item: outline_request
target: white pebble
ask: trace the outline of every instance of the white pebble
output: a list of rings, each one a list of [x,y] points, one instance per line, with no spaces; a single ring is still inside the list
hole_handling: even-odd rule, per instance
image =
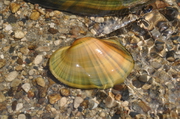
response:
[[[18,103],[16,106],[16,111],[18,111],[23,108],[23,103]]]
[[[84,100],[80,97],[76,97],[74,101],[74,108],[78,108],[79,106],[83,101]]]
[[[26,119],[26,118],[25,114],[19,114],[18,117],[18,119]]]
[[[54,43],[55,46],[57,46],[61,44],[62,40],[55,40]]]
[[[59,106],[61,107],[65,106],[67,102],[67,98],[66,97],[62,97],[59,102]]]
[[[9,23],[7,26],[6,24],[4,30],[7,31],[11,31],[12,29],[12,27]]]
[[[33,61],[35,65],[37,65],[41,63],[43,59],[43,56],[41,55],[37,55],[34,60],[35,61]]]
[[[19,31],[15,31],[15,38],[16,38],[20,39],[24,37],[25,35],[22,31],[18,30]]]
[[[18,72],[17,71],[14,71],[10,72],[6,78],[6,81],[12,81],[18,76]]]
[[[22,85],[23,90],[26,92],[28,92],[29,91],[31,87],[29,83],[26,83]]]

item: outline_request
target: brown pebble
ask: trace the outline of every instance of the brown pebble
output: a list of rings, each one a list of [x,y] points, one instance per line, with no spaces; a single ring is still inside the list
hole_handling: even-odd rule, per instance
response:
[[[22,65],[19,65],[15,67],[16,72],[17,71],[21,71],[23,69]]]
[[[12,104],[12,110],[15,111],[16,109],[17,101],[13,101]]]
[[[23,61],[20,57],[17,59],[17,63],[20,65],[24,64],[23,63]]]
[[[62,88],[61,90],[60,88],[60,92],[62,96],[69,96],[70,94],[70,90],[66,88]]]
[[[4,59],[0,59],[0,68],[4,67],[6,64],[6,60]]]
[[[31,90],[29,90],[27,94],[28,98],[33,98],[35,95],[35,93]]]
[[[0,39],[4,38],[5,36],[5,35],[0,33]]]
[[[0,104],[0,111],[5,110],[7,108],[6,103],[2,102]]]
[[[58,100],[62,99],[61,98],[60,94],[52,94],[48,96],[49,102],[51,104],[55,104]]]
[[[49,28],[48,31],[49,33],[54,34],[58,33],[58,30],[53,28]]]
[[[28,47],[29,50],[35,50],[37,46],[34,44],[30,44]]]
[[[80,105],[80,106],[85,108],[86,110],[88,108],[89,102],[88,100],[84,100]]]
[[[35,11],[31,13],[30,18],[32,20],[38,20],[40,16],[40,13],[37,11]]]
[[[20,7],[20,4],[15,3],[11,3],[10,6],[11,12],[14,13],[18,11]]]
[[[115,94],[115,100],[120,101],[120,100],[122,96],[121,94],[117,94],[116,96]]]

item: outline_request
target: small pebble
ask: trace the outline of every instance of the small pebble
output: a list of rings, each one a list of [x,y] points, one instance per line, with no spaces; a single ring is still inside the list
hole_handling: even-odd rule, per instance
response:
[[[37,55],[34,60],[33,63],[36,65],[40,64],[42,62],[43,58],[43,56],[41,55]]]
[[[20,48],[20,52],[24,54],[24,55],[28,55],[29,51],[29,49],[25,47],[21,47],[23,48]]]
[[[6,100],[6,98],[2,92],[0,92],[0,102],[2,102]]]
[[[18,76],[18,72],[17,71],[14,71],[10,72],[6,78],[6,81],[12,81]]]
[[[30,18],[30,19],[34,20],[38,20],[40,16],[40,13],[37,11],[35,11],[31,13]]]
[[[26,115],[24,114],[19,114],[18,117],[18,119],[26,119]]]
[[[11,3],[10,6],[11,12],[14,13],[18,11],[20,7],[20,5],[16,3]]]
[[[54,43],[55,46],[57,46],[61,44],[62,40],[55,40]]]
[[[59,103],[58,103],[60,107],[64,107],[65,106],[67,102],[67,98],[66,97],[62,97],[59,101]]]
[[[53,28],[49,28],[48,31],[49,33],[54,34],[58,33],[58,30]]]
[[[36,51],[43,52],[45,52],[50,51],[50,47],[46,46],[41,46],[37,48]]]
[[[31,87],[29,83],[26,83],[22,85],[22,89],[27,93],[30,89]]]
[[[25,35],[22,31],[18,30],[19,31],[15,31],[14,37],[18,39],[22,39]]]
[[[105,112],[101,112],[100,114],[101,115],[99,116],[104,118],[106,115],[106,113]]]
[[[18,111],[22,109],[23,107],[23,103],[18,103],[16,106],[16,111]]]
[[[11,83],[11,87],[17,87],[21,82],[21,80],[17,79],[13,80]]]
[[[37,84],[40,86],[45,87],[45,82],[43,78],[39,77],[35,79]]]
[[[54,104],[59,100],[61,99],[61,96],[58,94],[52,94],[48,96],[48,97],[50,104]]]
[[[62,96],[69,96],[70,92],[70,90],[66,88],[62,88],[61,90],[60,88],[60,92]]]
[[[83,102],[83,98],[79,97],[76,97],[74,101],[74,108],[78,108],[81,103]]]
[[[6,64],[6,60],[4,59],[0,59],[0,68],[4,67]]]

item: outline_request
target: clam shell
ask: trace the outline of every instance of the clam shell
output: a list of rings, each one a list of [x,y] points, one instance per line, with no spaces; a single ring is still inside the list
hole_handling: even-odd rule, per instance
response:
[[[131,71],[134,65],[133,59],[131,55],[120,43],[115,40],[100,40],[93,38],[89,37],[85,37],[85,38],[78,39],[70,46],[65,47],[61,48],[54,52],[49,61],[50,70],[55,77],[61,82],[69,86],[77,88],[85,89],[96,88],[100,89],[104,89],[112,87],[116,84],[123,83],[126,78]]]
[[[60,10],[77,14],[84,15],[101,15],[114,14],[119,13],[120,10],[125,9],[130,7],[135,6],[138,4],[143,4],[150,0],[28,0],[28,1],[39,4],[41,5],[49,8],[56,9]]]

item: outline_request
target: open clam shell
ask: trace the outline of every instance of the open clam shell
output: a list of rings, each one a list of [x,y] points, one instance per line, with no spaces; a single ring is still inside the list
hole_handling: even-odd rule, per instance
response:
[[[65,47],[61,48],[54,52],[49,61],[50,70],[55,77],[61,82],[69,86],[77,88],[85,89],[96,88],[100,89],[104,89],[112,87],[117,84],[124,82],[124,81],[131,71],[134,65],[133,59],[129,52],[118,42],[114,40],[100,40],[93,38],[89,37],[85,37],[85,38],[78,39],[70,46]]]
[[[119,13],[119,10],[125,9],[136,5],[145,3],[150,0],[28,0],[28,1],[39,4],[46,7],[54,9],[56,9],[60,10],[77,14],[84,15],[105,15]]]

